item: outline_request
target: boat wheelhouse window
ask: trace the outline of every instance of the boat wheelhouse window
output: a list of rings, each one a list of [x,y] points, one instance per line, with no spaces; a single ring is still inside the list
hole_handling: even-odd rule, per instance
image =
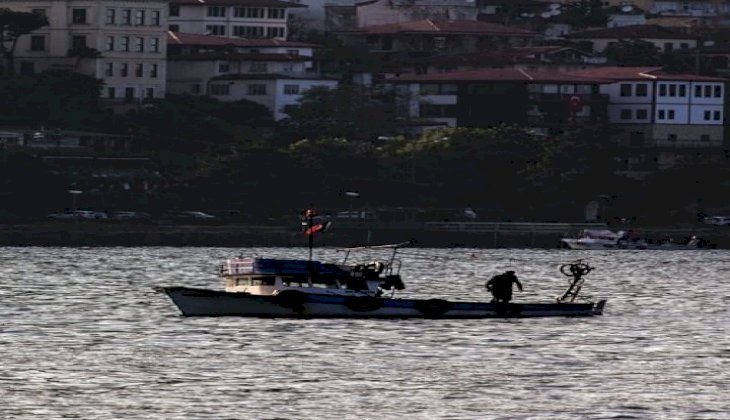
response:
[[[284,285],[284,286],[291,287],[310,287],[309,283],[309,279],[304,277],[290,277],[286,278],[283,278],[282,281]]]
[[[264,277],[246,277],[236,278],[236,286],[271,286],[275,285],[275,277],[271,276]]]

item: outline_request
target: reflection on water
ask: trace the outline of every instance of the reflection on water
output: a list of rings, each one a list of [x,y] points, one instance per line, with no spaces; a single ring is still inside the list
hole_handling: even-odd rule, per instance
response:
[[[557,272],[558,264],[581,258],[598,268],[587,276],[586,293],[609,300],[604,316],[586,319],[554,318],[519,320],[283,320],[232,318],[182,318],[166,296],[153,292],[152,286],[169,285],[222,288],[216,274],[218,261],[231,256],[230,248],[2,248],[0,255],[0,419],[78,418],[83,419],[225,419],[494,419],[498,418],[573,419],[729,419],[730,343],[727,327],[730,316],[730,251],[569,251],[547,250],[406,250],[402,272],[410,296],[490,299],[482,285],[492,275],[512,267],[526,288],[515,300],[551,300],[563,292],[568,280]],[[306,249],[244,249],[257,255],[306,258]],[[323,258],[342,258],[335,250],[323,249],[317,255]]]

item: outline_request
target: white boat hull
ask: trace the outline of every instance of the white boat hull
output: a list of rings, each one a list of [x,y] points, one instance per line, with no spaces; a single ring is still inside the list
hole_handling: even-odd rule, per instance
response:
[[[307,294],[299,292],[277,296],[266,296],[181,287],[164,287],[159,289],[167,294],[185,316],[236,316],[280,318],[499,318],[601,315],[606,301],[602,300],[596,303],[518,303],[454,302],[438,299],[401,299],[366,297],[350,297],[321,294]]]
[[[621,241],[617,242],[597,241],[569,238],[564,238],[560,241],[568,248],[578,250],[595,250],[618,249],[643,250],[692,250],[701,249],[697,246],[684,244],[673,244],[669,243],[661,244],[652,244],[644,242],[631,242]]]

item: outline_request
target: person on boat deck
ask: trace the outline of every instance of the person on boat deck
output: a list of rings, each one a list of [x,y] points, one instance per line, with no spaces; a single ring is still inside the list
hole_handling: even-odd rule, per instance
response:
[[[522,286],[514,272],[510,270],[491,278],[485,285],[487,290],[493,294],[493,298],[492,302],[497,302],[508,303],[512,298],[513,284],[516,284],[519,291],[523,290]]]

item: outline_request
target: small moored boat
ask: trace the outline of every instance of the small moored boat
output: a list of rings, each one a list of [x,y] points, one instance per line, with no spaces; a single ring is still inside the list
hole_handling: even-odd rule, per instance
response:
[[[662,241],[651,241],[644,238],[634,236],[631,231],[619,231],[615,232],[610,230],[584,229],[579,237],[575,238],[561,238],[561,247],[579,250],[593,250],[620,249],[643,250],[692,250],[706,248],[707,244],[703,241],[695,236],[690,237],[687,242],[674,242],[670,240]]]

